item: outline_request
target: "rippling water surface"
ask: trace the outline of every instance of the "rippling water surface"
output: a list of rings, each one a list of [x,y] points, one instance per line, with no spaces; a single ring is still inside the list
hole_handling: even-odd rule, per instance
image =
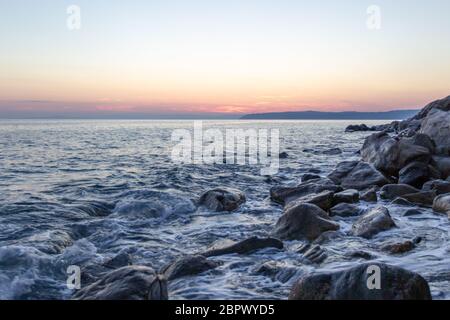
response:
[[[131,254],[134,264],[147,265],[157,269],[183,254],[200,252],[212,245],[231,240],[239,241],[252,236],[267,236],[279,217],[283,209],[269,200],[269,190],[273,185],[298,183],[302,174],[313,168],[321,170],[321,175],[327,175],[339,161],[359,158],[357,152],[362,144],[365,133],[344,134],[344,129],[350,122],[338,121],[205,121],[204,128],[231,128],[280,129],[281,151],[286,151],[290,157],[281,160],[280,172],[270,179],[261,175],[259,166],[211,165],[174,165],[170,158],[172,147],[171,135],[174,129],[192,128],[193,123],[188,121],[0,121],[0,299],[70,299],[71,291],[66,288],[66,267],[78,264],[89,278],[107,261],[121,253]],[[450,223],[446,216],[432,214],[431,210],[421,209],[424,213],[418,216],[403,217],[402,213],[409,208],[389,206],[398,227],[368,240],[347,236],[327,241],[322,244],[329,257],[321,264],[310,264],[295,250],[301,243],[297,241],[287,242],[284,250],[267,249],[250,255],[229,255],[212,258],[223,263],[219,268],[197,276],[178,279],[170,283],[170,297],[176,299],[285,299],[294,280],[306,272],[346,268],[362,261],[347,258],[345,252],[361,248],[375,255],[377,260],[418,272],[429,281],[434,299],[450,299]],[[228,186],[240,189],[247,194],[247,202],[237,212],[217,214],[195,206],[194,200],[204,191],[217,186]],[[379,243],[388,240],[408,240],[420,235],[425,239],[413,252],[393,257],[379,250]],[[337,219],[343,232],[348,231],[355,218]],[[338,147],[344,151],[341,155],[323,155],[324,151]],[[274,271],[263,273],[257,271],[264,263],[269,263]]]

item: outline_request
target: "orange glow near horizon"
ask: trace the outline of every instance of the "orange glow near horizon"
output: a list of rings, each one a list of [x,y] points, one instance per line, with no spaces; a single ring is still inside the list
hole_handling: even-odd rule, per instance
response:
[[[0,20],[6,27],[0,30],[3,48],[0,52],[0,113],[36,111],[54,112],[173,113],[225,113],[236,114],[309,110],[326,111],[379,111],[420,108],[429,102],[449,95],[450,73],[450,53],[448,20],[446,16],[448,4],[440,2],[408,2],[409,13],[405,16],[403,6],[382,0],[380,5],[385,12],[382,30],[369,31],[365,25],[366,7],[358,2],[331,3],[324,7],[314,3],[287,0],[263,3],[259,1],[215,3],[197,0],[172,4],[162,1],[135,1],[131,4],[112,0],[114,4],[107,8],[101,2],[79,0],[84,14],[82,30],[68,31],[65,24],[65,8],[48,0],[46,6],[32,5],[32,10],[23,11],[19,5]],[[417,25],[417,21],[427,20],[426,24]]]

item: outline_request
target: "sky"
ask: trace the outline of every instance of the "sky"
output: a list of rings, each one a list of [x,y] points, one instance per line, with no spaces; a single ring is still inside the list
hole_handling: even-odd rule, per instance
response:
[[[128,114],[177,115],[213,113],[218,115],[307,110],[330,111],[378,111],[419,108],[433,100],[450,95],[450,0],[322,0],[314,1],[292,0],[70,0],[0,0],[0,117],[26,116]],[[80,8],[80,29],[70,29],[67,24],[75,17],[66,11],[71,4]],[[368,14],[368,8],[374,5],[380,10],[379,28],[368,27],[367,21],[374,21],[373,10]]]

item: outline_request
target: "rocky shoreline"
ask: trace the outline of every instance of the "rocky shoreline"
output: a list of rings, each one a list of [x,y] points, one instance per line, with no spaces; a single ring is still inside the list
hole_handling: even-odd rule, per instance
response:
[[[437,215],[447,215],[450,219],[450,97],[429,104],[413,118],[377,127],[351,126],[345,131],[377,131],[365,139],[360,161],[347,161],[337,164],[335,170],[325,177],[313,173],[304,176],[301,183],[294,187],[281,185],[270,189],[270,199],[284,207],[282,215],[266,238],[254,237],[220,247],[206,249],[202,252],[193,253],[180,257],[157,272],[149,267],[131,265],[130,259],[119,257],[111,262],[99,278],[85,279],[85,286],[73,295],[73,299],[131,299],[154,300],[171,298],[168,282],[181,277],[193,276],[218,267],[221,263],[210,258],[231,254],[246,254],[267,248],[283,250],[285,241],[301,240],[305,244],[297,249],[300,256],[313,263],[319,263],[327,258],[326,249],[321,245],[329,239],[344,237],[358,237],[369,239],[385,231],[401,227],[396,222],[388,208],[380,204],[367,209],[360,206],[360,202],[375,203],[382,199],[397,205],[407,205],[414,208],[407,211],[404,215],[421,215],[421,208],[432,208]],[[335,272],[305,274],[295,281],[288,299],[431,299],[430,289],[426,280],[419,274],[397,267],[375,261],[355,264],[352,268]],[[205,207],[212,211],[234,211],[247,201],[244,192],[227,187],[207,191],[198,198],[197,205]],[[404,254],[414,249],[423,239],[417,238],[399,242],[395,239],[389,242],[380,244],[380,249],[393,255]],[[373,290],[367,286],[367,269],[374,266],[381,270],[381,289]],[[339,217],[355,217],[351,230],[342,232]],[[366,260],[373,260],[372,256],[362,251],[354,251],[348,255]],[[259,272],[270,272],[271,266],[267,265]]]

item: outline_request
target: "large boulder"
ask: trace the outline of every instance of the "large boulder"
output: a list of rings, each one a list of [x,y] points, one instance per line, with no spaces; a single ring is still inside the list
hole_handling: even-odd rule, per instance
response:
[[[361,155],[363,160],[374,165],[375,168],[390,176],[397,176],[399,171],[409,163],[415,161],[419,161],[427,163],[430,161],[431,155],[430,151],[425,147],[415,144],[414,138],[394,138],[385,132],[379,132],[367,137],[361,151]]]
[[[450,112],[438,109],[435,109],[430,112],[422,122],[420,132],[425,134],[432,138],[436,144],[437,148],[436,149],[438,153],[448,155],[450,150]]]
[[[199,274],[214,268],[218,267],[220,264],[216,262],[208,260],[206,257],[199,255],[187,255],[189,256],[182,257],[178,259],[172,263],[168,265],[161,270],[164,275],[168,280],[172,280],[183,277],[188,276]]]
[[[207,257],[223,255],[232,254],[248,254],[262,249],[269,248],[283,249],[284,245],[280,240],[273,238],[265,238],[251,237],[251,238],[235,243],[223,246],[217,247],[212,248],[201,255]]]
[[[298,280],[291,290],[289,297],[290,300],[431,300],[431,295],[429,286],[426,280],[418,274],[401,268],[379,263],[365,263],[347,270],[330,273],[322,273],[304,276]],[[374,284],[370,277],[374,274],[374,270],[380,272],[380,287],[375,289],[370,289],[370,285]]]
[[[219,188],[210,190],[201,195],[198,204],[204,206],[213,211],[219,212],[226,211],[230,212],[235,210],[239,208],[239,206],[245,202],[246,198],[244,193],[238,190],[230,188]]]
[[[338,186],[331,180],[327,178],[322,178],[318,179],[310,180],[299,185],[295,187],[273,187],[270,191],[271,199],[276,202],[281,204],[285,204],[297,199],[308,196],[314,194],[318,194],[324,191],[328,191],[337,192],[342,190],[342,188]]]
[[[433,210],[440,213],[444,213],[448,215],[449,219],[450,217],[450,193],[448,194],[444,194],[439,196],[435,198],[433,205]]]
[[[362,216],[354,223],[352,227],[351,234],[355,236],[359,236],[365,238],[371,238],[380,232],[388,230],[396,226],[387,208],[380,206],[371,210]]]
[[[143,266],[127,266],[108,273],[104,277],[88,286],[82,288],[72,297],[76,300],[168,300],[167,282],[164,278],[160,276],[151,268]]]
[[[285,211],[278,221],[273,232],[273,235],[283,240],[314,240],[326,231],[337,230],[339,229],[339,225],[331,220],[326,212],[312,204],[301,203],[301,204],[291,207]]]
[[[350,189],[363,190],[369,188],[373,186],[378,186],[380,187],[391,182],[381,173],[377,170],[371,165],[365,162],[351,161],[347,161],[338,164],[336,168],[328,177],[334,182],[341,185],[345,189]]]
[[[418,193],[420,190],[406,184],[389,184],[384,186],[383,186],[380,191],[380,197],[384,199],[392,200],[398,197],[402,197],[402,196],[407,194]]]
[[[399,173],[399,183],[408,185],[421,189],[424,183],[430,180],[431,172],[428,164],[421,162],[412,162],[403,168]]]

